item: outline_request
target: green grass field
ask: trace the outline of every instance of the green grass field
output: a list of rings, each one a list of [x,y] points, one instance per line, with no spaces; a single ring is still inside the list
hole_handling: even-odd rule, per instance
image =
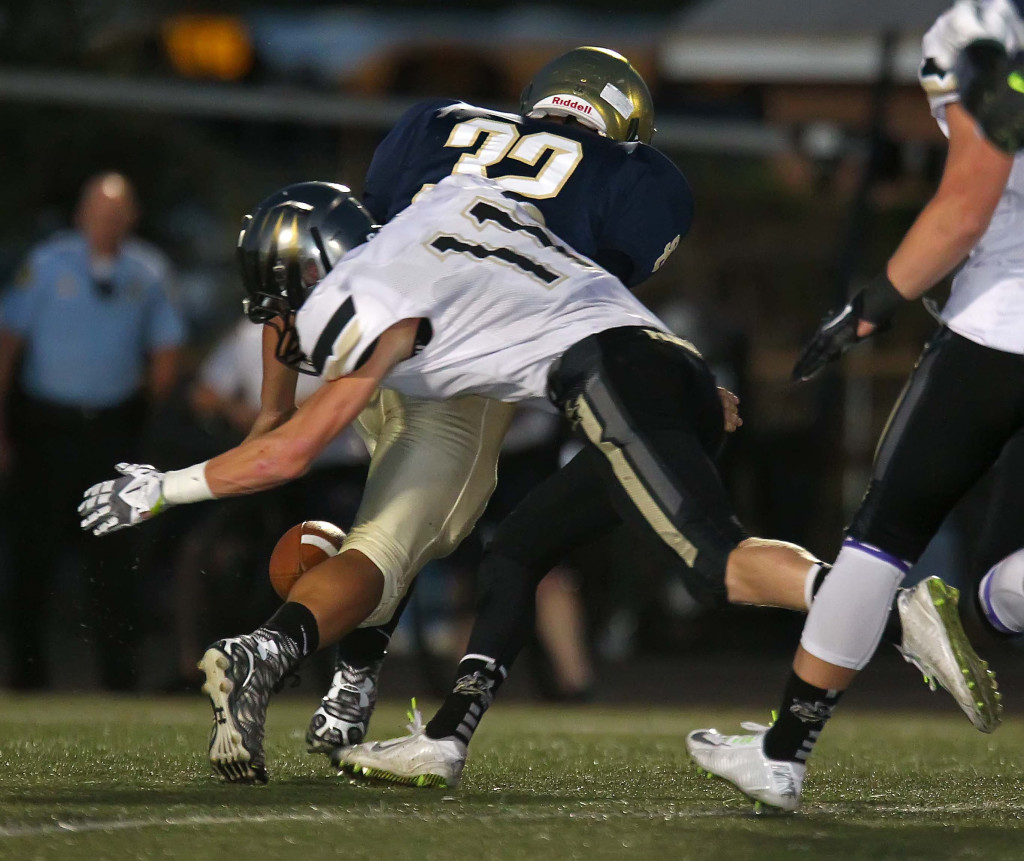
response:
[[[456,792],[357,785],[333,776],[324,759],[304,754],[302,739],[310,707],[293,697],[271,709],[268,752],[271,780],[268,787],[223,786],[209,774],[204,757],[209,715],[204,699],[139,700],[67,696],[0,699],[0,859],[258,858],[502,859],[659,857],[664,859],[747,858],[1024,858],[1021,763],[1024,758],[1024,723],[1010,722],[992,736],[981,736],[953,710],[924,716],[840,712],[821,743],[805,791],[805,808],[796,815],[757,815],[724,784],[698,776],[686,757],[682,735],[698,725],[733,729],[738,720],[755,716],[718,710],[496,707],[477,737],[463,784]],[[385,704],[374,719],[375,737],[397,734],[403,729],[403,709]]]

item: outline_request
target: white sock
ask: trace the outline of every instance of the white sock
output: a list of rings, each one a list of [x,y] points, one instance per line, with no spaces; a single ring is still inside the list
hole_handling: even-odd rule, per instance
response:
[[[1020,550],[1001,561],[985,575],[978,587],[979,602],[984,614],[993,627],[1002,633],[1013,634],[1024,632],[1024,550]]]
[[[809,611],[800,643],[806,651],[822,660],[840,667],[859,670],[867,664],[881,639],[889,615],[892,599],[909,565],[875,548],[852,539],[847,539],[829,574],[819,591]]]

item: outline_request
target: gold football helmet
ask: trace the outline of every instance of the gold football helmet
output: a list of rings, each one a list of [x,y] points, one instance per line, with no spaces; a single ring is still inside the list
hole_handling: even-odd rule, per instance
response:
[[[613,140],[650,142],[654,129],[654,110],[651,95],[642,77],[625,57],[612,50],[596,47],[578,47],[556,58],[543,67],[526,86],[521,96],[520,110],[523,116],[540,117],[551,115],[570,116]]]

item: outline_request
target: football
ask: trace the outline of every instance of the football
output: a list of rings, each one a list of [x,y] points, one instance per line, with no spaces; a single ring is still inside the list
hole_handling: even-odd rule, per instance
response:
[[[272,587],[282,600],[286,600],[294,584],[301,575],[316,565],[339,552],[345,536],[344,531],[328,521],[305,521],[290,528],[281,536],[271,555],[269,565],[269,575]]]

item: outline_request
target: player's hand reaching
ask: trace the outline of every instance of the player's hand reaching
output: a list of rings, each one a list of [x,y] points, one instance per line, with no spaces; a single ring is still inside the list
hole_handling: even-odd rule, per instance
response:
[[[822,321],[811,340],[805,345],[792,371],[791,379],[795,381],[808,380],[821,370],[825,365],[837,359],[865,337],[858,334],[860,321],[852,304],[848,304],[837,314],[831,316]]]
[[[886,274],[882,274],[856,293],[842,310],[825,318],[804,348],[793,369],[791,379],[795,381],[810,379],[828,363],[836,360],[855,345],[877,332],[887,329],[897,308],[906,301],[891,283]]]
[[[82,518],[81,528],[98,536],[133,526],[158,514],[167,504],[162,495],[164,474],[151,465],[119,463],[115,467],[121,477],[95,484],[85,492],[83,501],[77,509]]]
[[[742,426],[743,422],[738,409],[739,399],[735,394],[724,388],[718,386],[718,392],[722,405],[726,432],[731,433],[735,431],[738,427]]]

